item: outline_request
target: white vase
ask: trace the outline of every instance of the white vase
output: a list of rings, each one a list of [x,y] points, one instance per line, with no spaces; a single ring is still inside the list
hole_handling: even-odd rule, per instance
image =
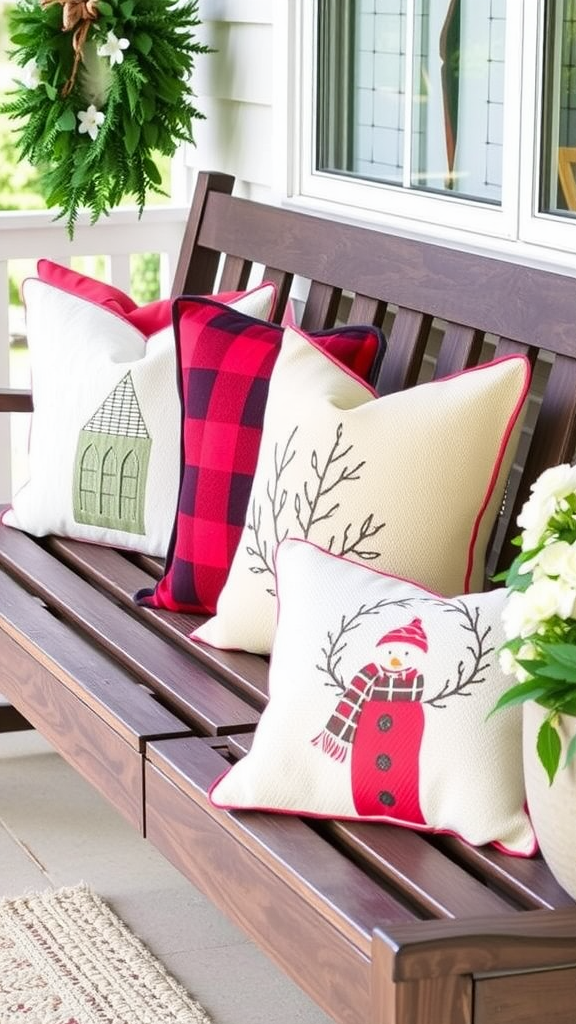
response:
[[[576,900],[576,758],[567,768],[563,767],[569,742],[576,733],[576,716],[560,716],[559,730],[562,741],[560,766],[550,787],[548,776],[537,755],[536,742],[538,731],[546,715],[546,709],[531,700],[523,704],[523,757],[528,807],[536,835],[544,858],[556,880]]]

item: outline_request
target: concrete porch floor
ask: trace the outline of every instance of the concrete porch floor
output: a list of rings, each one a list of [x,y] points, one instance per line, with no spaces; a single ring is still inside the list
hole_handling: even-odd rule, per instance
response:
[[[32,731],[0,735],[0,897],[85,883],[95,890],[213,1017],[215,1024],[330,1024],[330,1020],[180,874],[118,815],[38,734]]]

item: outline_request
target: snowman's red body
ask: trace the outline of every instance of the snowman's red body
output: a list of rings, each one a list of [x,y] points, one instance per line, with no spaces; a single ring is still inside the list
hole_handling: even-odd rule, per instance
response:
[[[370,696],[362,703],[352,747],[351,764],[353,799],[358,814],[368,816],[385,814],[415,823],[424,822],[419,803],[419,755],[424,725],[423,709],[420,700],[424,678],[414,671],[392,676],[373,664],[365,667],[353,681],[353,685],[370,670],[376,670]]]
[[[357,813],[363,816],[388,816],[414,823],[426,823],[419,804],[419,758],[424,725],[424,714],[421,702],[425,679],[419,670],[421,655],[427,651],[427,639],[418,618],[407,625],[391,631],[382,637],[377,645],[383,647],[378,664],[370,663],[356,673],[339,702],[324,731],[313,742],[322,744],[323,749],[336,759],[343,760],[351,747],[351,775],[353,799]]]

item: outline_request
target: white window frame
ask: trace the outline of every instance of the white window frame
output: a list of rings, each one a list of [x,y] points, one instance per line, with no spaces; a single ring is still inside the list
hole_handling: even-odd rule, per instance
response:
[[[417,190],[373,182],[358,182],[345,176],[315,171],[316,94],[315,87],[317,0],[277,0],[275,23],[278,53],[285,53],[286,66],[279,60],[276,66],[275,110],[279,112],[279,102],[285,111],[283,141],[278,137],[276,189],[286,205],[317,211],[337,219],[390,228],[400,235],[434,241],[459,249],[490,254],[576,275],[576,220],[538,212],[538,160],[540,133],[543,58],[544,0],[507,0],[505,54],[502,203],[498,206],[455,196],[431,195]]]

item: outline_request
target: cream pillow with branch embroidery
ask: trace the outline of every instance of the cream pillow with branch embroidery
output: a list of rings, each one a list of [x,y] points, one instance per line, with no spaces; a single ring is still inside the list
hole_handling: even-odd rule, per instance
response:
[[[482,587],[486,544],[501,500],[523,417],[530,372],[525,357],[512,356],[473,368],[457,375],[380,398],[371,389],[294,328],[287,328],[271,379],[261,446],[244,529],[214,617],[194,632],[194,638],[222,648],[237,648],[260,653],[270,652],[276,621],[274,557],[277,544],[287,536],[300,537],[335,553],[417,581],[447,596]]]

